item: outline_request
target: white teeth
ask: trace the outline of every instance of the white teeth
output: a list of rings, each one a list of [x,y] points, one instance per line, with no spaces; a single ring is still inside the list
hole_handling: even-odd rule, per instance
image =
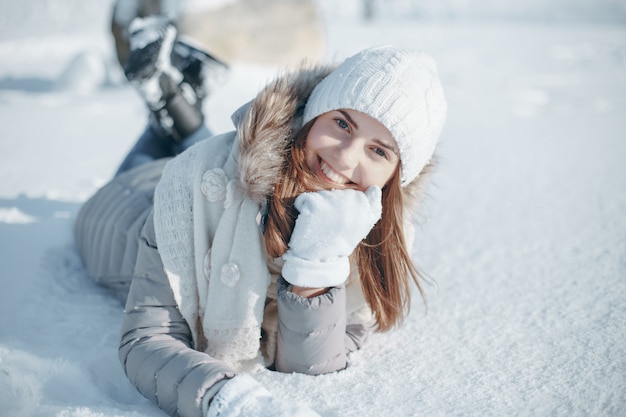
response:
[[[323,161],[321,161],[320,167],[324,174],[330,179],[334,182],[338,183],[339,184],[344,184],[348,181],[345,178],[334,171]]]

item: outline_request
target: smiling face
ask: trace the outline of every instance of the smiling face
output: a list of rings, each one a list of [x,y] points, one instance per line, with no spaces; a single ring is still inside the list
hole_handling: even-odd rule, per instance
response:
[[[384,187],[398,167],[400,160],[397,145],[391,134],[385,126],[370,116],[355,110],[347,109],[341,109],[328,112],[321,115],[316,119],[307,136],[306,143],[306,163],[309,169],[321,180],[328,183],[329,188],[354,188],[364,191],[372,185]]]

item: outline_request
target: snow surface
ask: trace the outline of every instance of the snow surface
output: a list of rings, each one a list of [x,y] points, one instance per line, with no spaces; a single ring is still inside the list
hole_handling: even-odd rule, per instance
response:
[[[374,336],[343,372],[317,377],[266,372],[254,376],[278,396],[307,402],[323,416],[615,416],[626,414],[626,35],[624,1],[569,1],[569,18],[557,19],[562,1],[495,2],[486,0],[429,2],[417,14],[411,2],[392,1],[376,22],[360,22],[355,2],[340,2],[339,7],[329,0],[320,4],[326,18],[328,57],[341,58],[364,47],[384,43],[423,49],[436,56],[451,108],[439,151],[440,165],[420,225],[415,257],[436,284],[428,286],[428,311],[416,296],[411,315],[398,331]],[[1,2],[4,15],[0,38],[0,216],[0,416],[51,416],[74,417],[163,416],[162,412],[138,394],[123,376],[116,352],[122,309],[107,293],[90,282],[72,245],[72,221],[82,202],[112,175],[118,163],[142,130],[146,115],[139,97],[124,83],[115,64],[107,28],[111,2],[49,1]],[[228,81],[206,104],[210,125],[217,131],[230,129],[229,114],[270,79],[276,69],[235,62]]]

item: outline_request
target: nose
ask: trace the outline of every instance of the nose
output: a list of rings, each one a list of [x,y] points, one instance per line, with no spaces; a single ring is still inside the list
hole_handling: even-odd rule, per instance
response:
[[[335,153],[337,169],[344,170],[352,170],[358,166],[362,152],[363,152],[358,140],[353,138],[342,141],[340,145],[336,148]]]

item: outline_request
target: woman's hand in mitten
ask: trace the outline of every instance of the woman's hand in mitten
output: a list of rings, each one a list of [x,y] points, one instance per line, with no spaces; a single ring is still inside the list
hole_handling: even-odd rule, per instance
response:
[[[276,417],[320,417],[319,414],[304,405],[280,400],[272,395],[269,391],[262,387],[258,382],[248,375],[243,374],[235,377],[228,381],[218,392],[213,399],[207,413],[207,417],[244,417],[253,416]]]
[[[367,236],[382,214],[381,191],[380,187],[372,186],[364,192],[352,189],[330,190],[303,193],[295,199],[295,207],[299,212],[289,244],[289,250],[282,256],[285,262],[281,273],[286,281],[295,286],[314,288],[336,286],[341,284],[347,279],[350,269],[349,256],[360,242]]]

